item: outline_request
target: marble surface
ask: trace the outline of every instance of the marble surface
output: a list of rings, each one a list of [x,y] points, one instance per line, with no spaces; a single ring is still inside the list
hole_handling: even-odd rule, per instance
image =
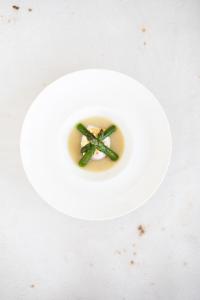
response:
[[[0,4],[0,251],[0,300],[7,300],[170,300],[200,300],[200,238],[199,234],[200,222],[200,186],[199,182],[200,174],[200,39],[200,2],[196,0],[148,0],[100,0],[18,1],[2,0]],[[147,204],[136,211],[122,218],[104,222],[84,222],[59,214],[36,195],[26,178],[21,164],[19,152],[19,137],[23,119],[28,108],[38,93],[48,84],[66,73],[80,69],[93,67],[108,68],[123,72],[135,78],[148,87],[160,101],[166,112],[170,122],[173,138],[173,150],[172,161],[166,179],[157,193]],[[140,236],[138,225],[144,226],[145,232]],[[16,4],[20,9],[11,8]]]

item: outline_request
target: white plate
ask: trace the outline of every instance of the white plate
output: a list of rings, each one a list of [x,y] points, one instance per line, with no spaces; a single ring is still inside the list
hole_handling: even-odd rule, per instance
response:
[[[26,116],[21,133],[21,155],[24,168],[29,180],[39,195],[56,209],[68,215],[82,219],[95,220],[109,219],[121,216],[137,208],[152,196],[161,183],[166,173],[169,164],[171,153],[171,136],[168,121],[158,101],[146,88],[132,78],[117,72],[100,69],[92,69],[71,73],[57,80],[44,89],[32,104]],[[78,168],[71,159],[67,149],[67,138],[72,127],[81,119],[97,115],[107,117],[113,120],[121,129],[125,137],[125,152],[121,160],[116,166],[105,173],[94,173]]]

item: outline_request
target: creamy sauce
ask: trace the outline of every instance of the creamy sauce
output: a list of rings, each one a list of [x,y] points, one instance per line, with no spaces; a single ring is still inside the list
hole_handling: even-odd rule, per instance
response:
[[[124,148],[124,140],[123,135],[120,129],[117,125],[108,119],[100,117],[92,117],[79,121],[82,123],[87,127],[88,126],[92,124],[92,125],[96,126],[105,130],[108,127],[113,124],[117,126],[117,130],[110,136],[110,144],[112,145],[109,147],[119,155],[119,157],[118,161],[112,161],[110,158],[106,157],[102,158],[104,159],[96,160],[91,160],[83,169],[96,172],[103,171],[105,171],[116,165],[121,158]],[[76,165],[78,166],[78,163],[82,156],[81,152],[80,154],[81,144],[82,134],[76,129],[75,125],[71,132],[68,139],[68,148],[71,156]]]

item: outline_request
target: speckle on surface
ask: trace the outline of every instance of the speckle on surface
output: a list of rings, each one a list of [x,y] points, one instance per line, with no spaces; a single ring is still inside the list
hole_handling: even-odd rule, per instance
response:
[[[139,225],[138,228],[139,235],[141,236],[145,234],[145,229],[143,225]]]
[[[12,5],[12,8],[16,10],[19,10],[20,8],[20,7],[16,5]]]

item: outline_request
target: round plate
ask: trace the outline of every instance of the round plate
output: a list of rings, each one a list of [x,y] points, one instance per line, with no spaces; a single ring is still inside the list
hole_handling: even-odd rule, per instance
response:
[[[134,210],[150,198],[160,185],[166,173],[169,164],[171,153],[171,136],[168,121],[164,112],[156,98],[142,85],[135,80],[121,73],[100,69],[92,69],[74,72],[55,81],[42,91],[31,106],[27,114],[22,128],[20,148],[24,168],[29,180],[39,195],[57,210],[71,216],[83,219],[94,220],[100,220],[118,217]],[[78,121],[91,116],[102,116],[110,119],[120,127],[125,137],[125,150],[122,157],[115,167],[105,172],[93,173],[80,168],[73,162],[67,148],[67,141],[70,131]]]

